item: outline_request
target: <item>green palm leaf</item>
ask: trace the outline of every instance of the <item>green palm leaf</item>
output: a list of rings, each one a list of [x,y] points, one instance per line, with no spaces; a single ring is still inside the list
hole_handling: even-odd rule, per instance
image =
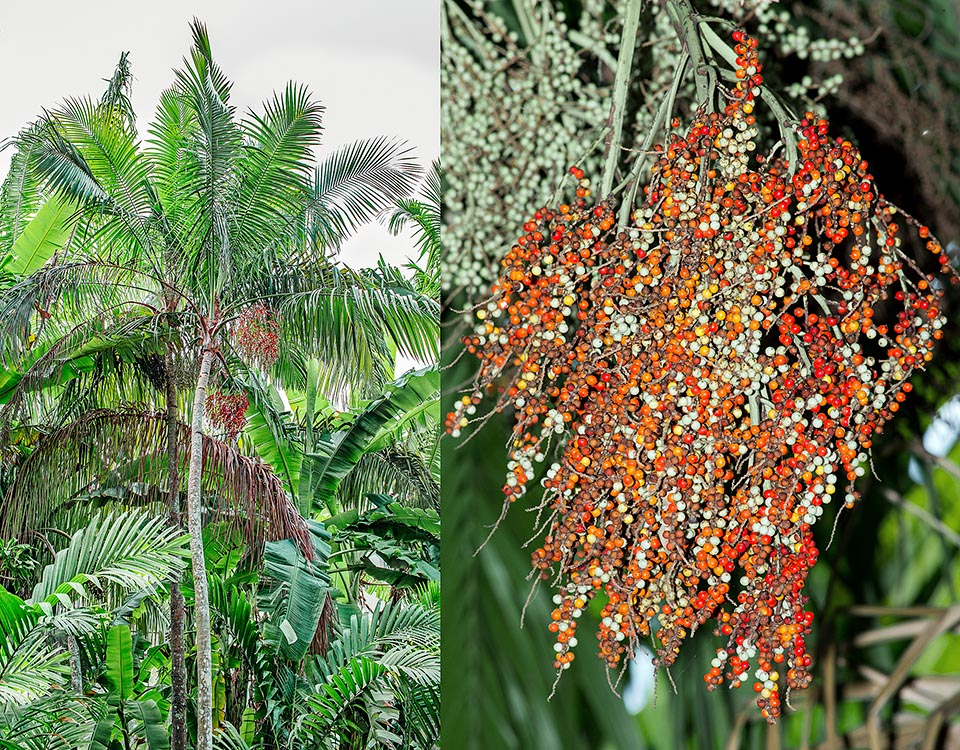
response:
[[[237,167],[241,177],[234,221],[231,228],[234,245],[248,250],[254,263],[262,263],[262,250],[275,245],[278,239],[293,235],[294,218],[302,207],[302,198],[309,185],[312,150],[320,141],[322,106],[312,100],[307,88],[290,82],[282,92],[266,103],[262,116],[251,111],[243,123],[245,139],[243,157]]]
[[[379,663],[387,667],[413,682],[426,686],[435,686],[439,684],[440,678],[440,653],[427,651],[415,646],[400,646],[389,651],[380,658]]]
[[[273,273],[260,285],[248,289],[249,296],[272,299],[279,312],[282,337],[322,360],[324,379],[320,389],[330,396],[375,381],[377,373],[391,372],[397,352],[422,363],[435,362],[439,351],[439,303],[422,294],[396,269],[386,266],[354,272],[327,264],[311,262],[273,269]]]
[[[20,134],[3,143],[3,148],[15,148],[7,174],[0,189],[0,270],[10,255],[12,248],[28,223],[43,203],[42,185],[36,173],[35,164],[37,147],[36,140],[37,124],[31,124],[22,130]]]
[[[441,210],[442,201],[441,190],[441,173],[439,161],[434,161],[421,188],[421,197],[398,200],[388,222],[388,230],[396,236],[406,227],[412,226],[419,254],[418,263],[410,262],[407,267],[415,272],[418,286],[422,292],[437,298],[440,292]]]
[[[355,466],[342,481],[338,489],[338,499],[340,507],[354,507],[358,505],[358,499],[372,493],[378,493],[390,496],[410,506],[439,509],[440,497],[440,485],[423,455],[416,451],[405,450],[402,445],[365,452]]]
[[[75,750],[89,747],[93,730],[105,711],[101,700],[77,695],[63,690],[58,690],[25,706],[8,706],[0,709],[0,750]]]
[[[96,219],[83,227],[86,240],[98,240],[116,250],[150,252],[150,237],[151,200],[148,185],[149,166],[140,149],[136,131],[127,117],[117,116],[119,110],[88,97],[80,99],[69,99],[48,113],[38,137],[41,139],[38,172],[49,181],[51,188],[82,205],[97,209]]]
[[[358,706],[367,693],[377,686],[388,668],[364,656],[360,656],[344,665],[324,683],[318,686],[317,692],[309,696],[307,701],[311,710],[302,723],[308,737],[320,738],[329,737],[345,719],[348,714]]]
[[[339,247],[346,238],[360,226],[376,218],[396,202],[412,193],[423,170],[410,155],[411,150],[403,143],[380,137],[354,142],[341,147],[320,162],[315,171],[311,197],[311,208],[306,217],[308,230],[318,247]]]
[[[321,676],[329,676],[357,657],[366,656],[377,659],[383,654],[396,647],[411,646],[430,651],[438,649],[440,641],[440,618],[438,610],[417,605],[403,605],[386,602],[378,605],[373,612],[360,615],[354,614],[339,637],[333,642],[322,660],[315,665]]]
[[[73,535],[68,546],[57,553],[53,562],[44,569],[41,579],[33,589],[30,600],[50,612],[57,604],[71,608],[79,598],[87,597],[92,590],[102,590],[108,582],[129,591],[146,589],[160,584],[174,571],[182,568],[187,554],[187,538],[165,520],[138,510],[132,510],[121,514],[108,513],[96,516],[88,525]]]
[[[414,685],[404,696],[403,704],[405,717],[404,724],[405,733],[411,748],[431,749],[439,746],[440,739],[441,699],[439,686],[422,687]]]
[[[194,46],[182,69],[176,71],[178,92],[183,98],[190,115],[197,123],[190,143],[196,150],[196,167],[179,173],[178,193],[201,196],[192,223],[185,225],[183,247],[191,249],[182,260],[182,267],[191,286],[205,293],[207,305],[212,309],[214,295],[228,283],[233,263],[229,226],[233,218],[233,200],[237,189],[236,166],[242,156],[242,134],[234,120],[234,108],[228,103],[231,85],[213,59],[208,35],[204,25],[195,20],[191,24]]]
[[[37,626],[39,614],[17,597],[0,587],[0,707],[10,704],[25,705],[49,693],[52,686],[62,684],[69,673],[68,660],[70,655],[61,649],[52,648],[42,636]]]
[[[303,732],[297,735],[332,741],[357,725],[356,720],[363,716],[372,733],[381,737],[396,733],[398,719],[403,721],[402,736],[410,747],[432,747],[429,737],[436,738],[439,732],[439,704],[437,692],[439,677],[439,612],[418,606],[383,603],[372,613],[352,616],[349,624],[314,667],[320,681],[316,693],[307,697],[307,706],[311,713],[302,723]],[[425,742],[419,746],[411,742],[418,737]]]

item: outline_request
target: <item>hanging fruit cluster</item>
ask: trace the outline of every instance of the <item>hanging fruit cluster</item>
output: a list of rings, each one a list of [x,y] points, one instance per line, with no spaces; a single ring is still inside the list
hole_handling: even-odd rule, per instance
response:
[[[225,432],[228,438],[232,440],[240,433],[245,425],[245,415],[249,405],[249,399],[245,393],[227,393],[220,391],[214,391],[208,395],[205,404],[205,413],[208,420],[211,424]]]
[[[538,474],[545,491],[540,511],[548,531],[533,566],[557,587],[550,629],[556,636],[554,667],[565,670],[573,659],[578,619],[594,596],[603,592],[599,653],[611,668],[653,632],[659,665],[670,666],[687,637],[707,624],[726,639],[704,677],[708,687],[752,681],[764,717],[776,719],[784,691],[809,685],[811,660],[805,642],[814,618],[805,608],[804,582],[819,554],[811,530],[832,502],[853,506],[872,440],[910,391],[909,374],[929,360],[943,323],[938,286],[903,252],[904,235],[912,230],[944,266],[948,259],[928,230],[882,199],[859,151],[846,139],[830,137],[827,122],[808,113],[796,129],[797,168],[785,159],[754,155],[760,133],[752,110],[762,82],[755,41],[739,31],[734,34],[738,81],[722,113],[700,113],[686,132],[657,147],[650,183],[629,227],[617,229],[612,199],[590,204],[590,182],[574,167],[579,186],[574,204],[538,210],[502,263],[503,272],[464,346],[482,361],[477,385],[447,418],[447,429],[455,436],[472,421],[485,391],[499,388],[498,410],[511,407],[516,418],[504,491],[509,506]],[[541,473],[535,464],[557,458]]]
[[[233,340],[242,357],[248,362],[264,370],[269,368],[279,359],[279,344],[280,326],[276,312],[260,302],[245,309],[233,326]]]

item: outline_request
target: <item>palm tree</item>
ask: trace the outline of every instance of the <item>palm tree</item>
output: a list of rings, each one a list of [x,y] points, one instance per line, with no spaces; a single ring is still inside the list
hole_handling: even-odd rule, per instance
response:
[[[357,273],[339,267],[327,256],[357,227],[412,191],[420,171],[401,145],[382,138],[348,144],[314,167],[313,150],[320,141],[322,109],[302,86],[290,83],[258,112],[238,118],[230,100],[230,83],[214,60],[205,27],[194,21],[192,50],[161,100],[145,146],[139,139],[127,93],[129,73],[125,55],[103,99],[69,99],[19,135],[14,170],[4,187],[2,205],[13,266],[21,277],[0,296],[0,324],[4,329],[2,361],[17,373],[2,412],[6,424],[31,406],[50,404],[38,389],[84,379],[76,360],[93,355],[121,360],[131,352],[144,373],[136,382],[159,380],[166,394],[166,418],[129,408],[73,420],[92,399],[87,394],[57,415],[68,424],[50,434],[88,461],[104,459],[82,451],[84,430],[95,429],[114,454],[110,470],[126,480],[158,471],[144,456],[167,456],[171,476],[185,455],[187,521],[190,535],[196,617],[198,749],[212,747],[210,615],[202,532],[205,509],[202,494],[216,484],[231,501],[248,503],[226,514],[246,518],[260,536],[295,537],[309,554],[306,529],[280,483],[256,461],[236,461],[237,445],[204,436],[204,417],[212,378],[230,388],[235,370],[259,369],[284,382],[302,382],[307,361],[317,360],[326,390],[344,397],[390,378],[395,352],[424,362],[438,355],[437,304],[386,268]],[[276,363],[262,360],[236,334],[246,312],[280,355]],[[189,382],[189,428],[179,428],[174,382]],[[3,521],[29,519],[30,493],[24,490]],[[178,517],[179,480],[167,477],[173,517]],[[53,506],[78,490],[67,481],[53,491]],[[117,378],[112,395],[132,389]],[[41,466],[43,450],[29,458]]]
[[[417,263],[411,262],[406,267],[414,272],[414,277],[421,291],[437,299],[440,295],[441,251],[442,172],[439,161],[434,161],[420,189],[418,197],[399,199],[389,219],[388,228],[395,235],[411,227],[420,253]]]

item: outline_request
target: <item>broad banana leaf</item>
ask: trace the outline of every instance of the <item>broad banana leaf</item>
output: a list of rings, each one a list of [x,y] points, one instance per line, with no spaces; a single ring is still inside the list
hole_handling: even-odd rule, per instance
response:
[[[357,464],[366,451],[371,450],[385,429],[423,413],[428,403],[436,399],[439,388],[439,371],[435,366],[408,373],[395,382],[383,395],[373,401],[342,431],[317,437],[314,452],[305,456],[300,494],[311,502],[315,509],[325,508],[332,515],[336,512],[335,499],[341,481]]]
[[[40,209],[34,217],[26,226],[12,247],[12,258],[4,270],[16,276],[28,276],[43,266],[51,256],[63,248],[70,236],[75,222],[75,205],[56,196],[52,196]]]

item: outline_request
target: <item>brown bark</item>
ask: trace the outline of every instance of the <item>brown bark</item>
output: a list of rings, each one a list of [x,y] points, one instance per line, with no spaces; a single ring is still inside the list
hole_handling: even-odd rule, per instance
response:
[[[176,570],[170,582],[170,632],[171,670],[171,731],[170,744],[171,750],[187,750],[186,710],[187,688],[184,635],[185,605],[180,586],[181,572]],[[179,487],[180,483],[178,446],[179,438],[179,423],[176,388],[174,380],[172,355],[168,349],[165,365],[168,475],[169,487],[169,511],[171,524],[179,529],[183,526],[182,512]]]

